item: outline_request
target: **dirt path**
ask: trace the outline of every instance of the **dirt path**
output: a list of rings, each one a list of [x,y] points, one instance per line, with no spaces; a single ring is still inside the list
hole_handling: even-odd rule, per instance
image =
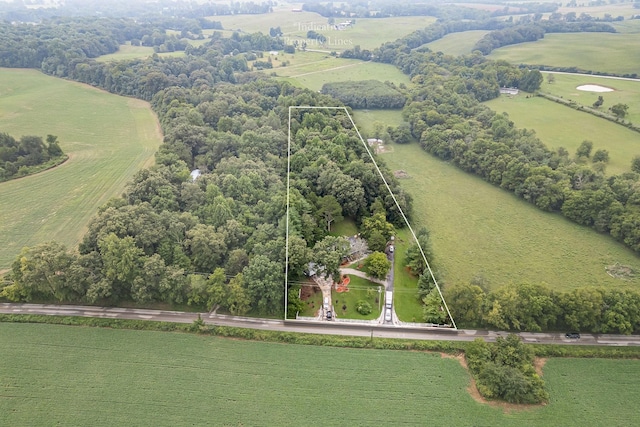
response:
[[[354,269],[350,268],[340,268],[340,273],[343,274],[347,274],[352,275],[363,278],[370,281],[386,286],[387,282],[384,280],[373,278],[369,276],[365,273],[359,270]]]

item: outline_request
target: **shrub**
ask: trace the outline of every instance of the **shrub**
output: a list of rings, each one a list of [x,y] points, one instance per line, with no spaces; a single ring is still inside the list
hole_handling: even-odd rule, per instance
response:
[[[363,300],[359,300],[356,305],[356,309],[359,313],[363,315],[367,315],[371,313],[372,309],[371,304]]]

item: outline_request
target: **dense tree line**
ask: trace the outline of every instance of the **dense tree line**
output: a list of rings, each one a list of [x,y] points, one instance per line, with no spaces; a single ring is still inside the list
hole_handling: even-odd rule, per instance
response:
[[[483,327],[502,330],[519,331],[569,330],[597,333],[609,333],[630,334],[640,332],[640,295],[638,291],[626,289],[580,288],[569,291],[556,291],[543,284],[510,284],[487,292],[481,284],[458,284],[445,287],[445,298],[449,304],[451,312],[459,327]]]
[[[6,133],[0,133],[0,182],[19,177],[31,174],[56,165],[67,159],[59,145],[56,136],[48,135],[45,143],[41,137],[35,136],[23,136],[18,140]]]
[[[403,107],[406,100],[403,94],[389,84],[386,84],[376,80],[368,80],[364,81],[325,83],[320,91],[337,99],[354,109],[397,109]]]

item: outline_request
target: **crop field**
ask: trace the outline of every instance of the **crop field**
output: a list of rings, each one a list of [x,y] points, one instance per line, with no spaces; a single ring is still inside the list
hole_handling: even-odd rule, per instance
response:
[[[629,52],[635,52],[640,44],[640,33],[615,34],[611,33],[565,33],[561,34],[546,34],[544,38],[535,42],[524,43],[508,46],[493,50],[488,57],[495,60],[502,59],[511,63],[568,67],[578,67],[585,70],[623,74],[637,73],[640,68],[640,57]]]
[[[359,60],[334,57],[326,53],[314,52],[298,52],[294,54],[280,54],[272,59],[274,69],[267,69],[263,72],[293,81],[297,85],[306,87],[312,90],[320,90],[324,83],[343,81],[374,80],[393,82],[398,85],[402,83],[410,85],[410,78],[392,65],[373,62],[366,62]],[[280,65],[285,61],[290,64],[284,66]]]
[[[567,149],[572,157],[580,144],[585,140],[592,141],[594,145],[593,152],[598,149],[605,149],[609,151],[610,159],[606,170],[607,174],[618,174],[630,171],[632,156],[640,154],[640,133],[631,130],[602,118],[583,112],[578,111],[571,108],[540,97],[526,98],[524,94],[513,97],[503,96],[484,103],[497,112],[507,112],[511,120],[520,128],[535,129],[537,135],[549,148],[556,149],[561,146]],[[596,100],[598,96],[586,92],[580,99]],[[544,88],[552,86],[544,82]],[[640,82],[635,85],[640,86]],[[570,99],[574,99],[572,94]]]
[[[608,108],[618,103],[622,103],[629,106],[629,110],[625,120],[640,125],[640,81],[623,80],[603,77],[565,74],[555,73],[544,73],[545,80],[540,89],[543,92],[562,97],[567,100],[571,100],[586,106],[591,107],[600,95],[603,97],[604,103],[600,108],[601,111],[607,112]],[[603,92],[599,93],[577,90],[578,86],[588,84],[597,85],[615,89],[611,92]],[[553,74],[555,81],[550,84],[547,82],[548,74]]]
[[[440,271],[446,284],[465,283],[477,276],[484,276],[491,288],[510,283],[548,283],[553,289],[564,290],[585,286],[604,286],[635,287],[640,285],[640,278],[624,281],[614,279],[605,272],[605,267],[617,263],[630,266],[636,271],[640,270],[640,257],[609,237],[570,222],[559,215],[544,212],[511,194],[426,153],[416,143],[405,145],[394,145],[392,151],[381,156],[392,170],[404,170],[410,177],[401,181],[401,186],[414,197],[412,227],[425,226],[429,229],[436,258],[435,268]]]
[[[77,244],[86,230],[87,223],[101,205],[112,197],[118,196],[136,171],[152,163],[154,153],[162,140],[159,124],[149,105],[141,101],[109,94],[88,86],[46,76],[34,70],[0,69],[0,119],[2,130],[18,138],[25,134],[45,137],[49,134],[56,135],[64,152],[70,156],[69,160],[59,167],[39,174],[0,184],[0,270],[8,267],[24,246],[31,246],[49,240],[55,240],[70,246]]]
[[[640,360],[550,359],[544,371],[551,395],[550,405],[506,412],[499,408],[476,402],[468,393],[469,375],[457,360],[431,353],[305,346],[245,341],[176,333],[104,329],[50,325],[0,323],[0,334],[3,338],[0,355],[4,367],[0,391],[0,425],[80,425],[103,426],[138,424],[160,426],[193,425],[306,425],[322,420],[321,425],[378,425],[381,419],[392,420],[394,425],[482,425],[501,426],[576,425],[634,425],[640,415],[636,401],[640,397],[635,379],[640,375]]]
[[[221,22],[225,30],[240,30],[247,33],[260,32],[268,35],[271,28],[280,27],[286,42],[290,44],[297,39],[300,43],[306,39],[307,32],[311,30],[324,35],[328,39],[324,44],[320,44],[313,40],[307,40],[308,48],[340,52],[358,45],[363,49],[373,49],[388,41],[393,41],[406,35],[418,29],[422,29],[435,22],[435,17],[421,17],[415,16],[383,18],[358,18],[352,27],[341,30],[329,28],[327,18],[313,12],[291,12],[295,5],[288,4],[280,7],[276,6],[273,13],[256,15],[214,16],[208,19]],[[335,18],[337,23],[341,22],[341,18]]]
[[[440,51],[446,54],[456,56],[471,53],[474,46],[481,38],[489,32],[484,30],[475,30],[473,31],[469,31],[449,34],[438,40],[426,44],[425,46],[435,52]]]

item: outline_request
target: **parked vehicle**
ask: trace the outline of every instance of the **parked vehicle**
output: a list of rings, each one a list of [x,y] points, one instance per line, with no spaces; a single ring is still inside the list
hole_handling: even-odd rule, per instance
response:
[[[390,308],[387,308],[385,311],[385,315],[384,319],[386,322],[390,322],[392,319],[392,312]]]

